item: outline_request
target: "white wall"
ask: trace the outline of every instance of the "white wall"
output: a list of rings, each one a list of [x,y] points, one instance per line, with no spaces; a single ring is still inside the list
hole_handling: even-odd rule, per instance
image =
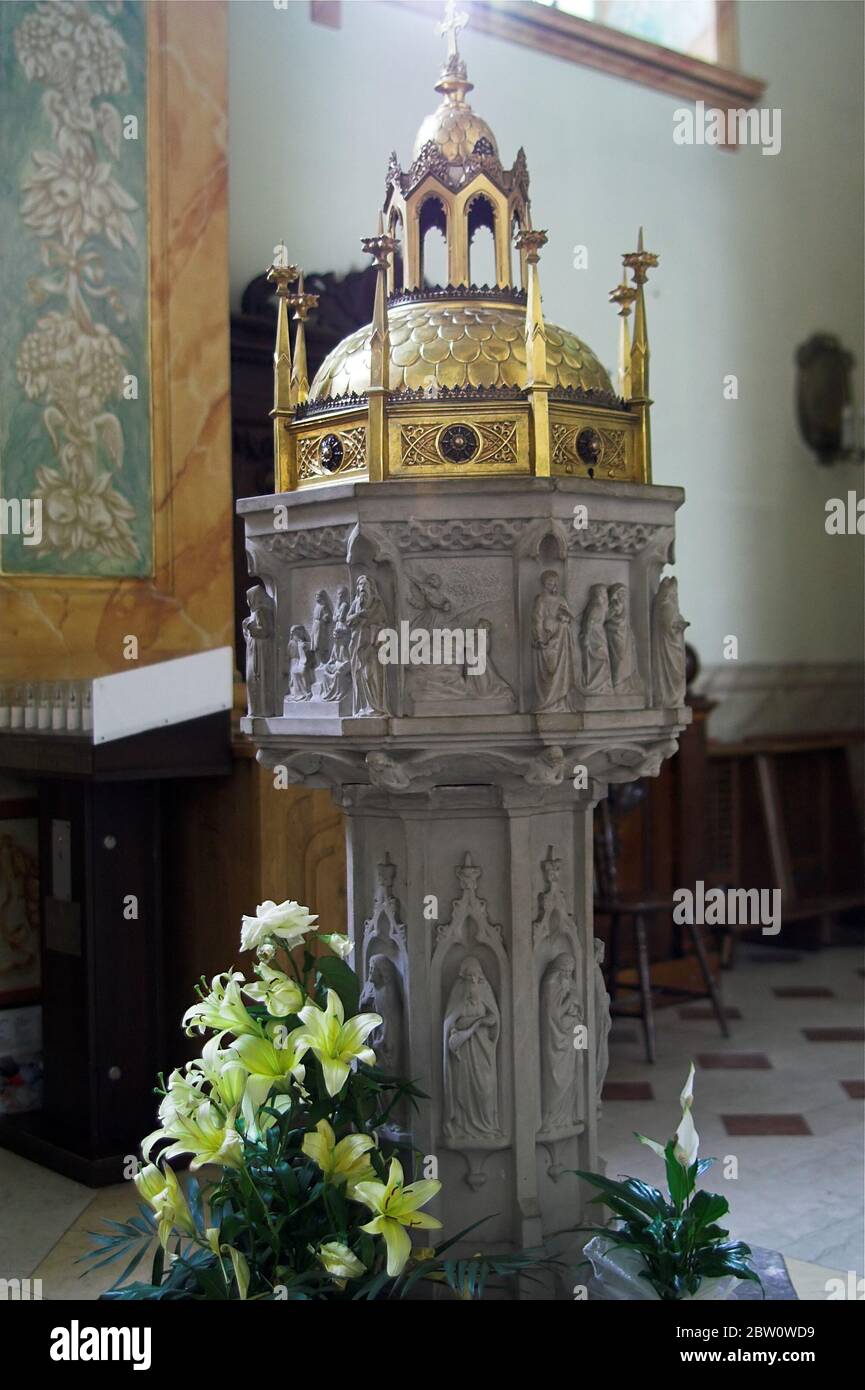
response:
[[[468,30],[461,42],[476,89],[469,99],[492,126],[507,164],[523,143],[530,163],[533,221],[551,232],[541,265],[546,317],[575,330],[612,366],[618,322],[606,296],[619,277],[620,253],[633,248],[639,223],[662,262],[649,283],[655,481],[684,486],[688,501],[679,518],[678,563],[683,609],[693,622],[689,636],[707,665],[720,661],[723,636],[738,635],[740,662],[854,660],[862,657],[863,540],[824,534],[824,500],[862,487],[862,467],[819,468],[798,438],[794,407],[794,348],[815,330],[835,332],[861,358],[863,347],[863,19],[861,5],[840,0],[745,0],[739,5],[741,66],[769,83],[763,103],[782,110],[781,154],[676,146],[671,139],[676,98]],[[349,0],[339,31],[310,23],[306,0],[277,11],[269,0],[231,0],[230,51],[231,288],[234,304],[248,280],[268,263],[273,242],[284,236],[292,257],[310,270],[344,270],[364,264],[358,239],[373,232],[390,149],[407,165],[417,126],[439,100],[433,90],[443,47],[422,17],[373,0]],[[723,400],[721,379],[730,372],[739,377],[739,400]],[[574,244],[588,246],[589,270],[572,269]]]

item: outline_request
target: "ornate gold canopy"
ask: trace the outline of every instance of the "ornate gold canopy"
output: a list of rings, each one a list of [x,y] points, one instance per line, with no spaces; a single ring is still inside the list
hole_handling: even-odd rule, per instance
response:
[[[625,278],[610,294],[621,316],[616,395],[607,372],[593,352],[572,333],[544,322],[537,264],[548,235],[532,227],[527,162],[521,148],[511,168],[503,167],[495,135],[465,100],[472,89],[456,40],[465,20],[448,0],[442,29],[449,48],[436,88],[443,100],[421,124],[408,170],[391,154],[377,234],[362,241],[378,268],[373,322],[349,336],[329,354],[309,387],[307,382],[304,322],[318,300],[303,291],[302,275],[283,249],[269,270],[279,301],[275,370],[274,422],[277,489],[282,490],[347,480],[379,481],[388,477],[576,474],[602,479],[650,481],[648,359],[643,284],[657,257],[642,248],[624,256]],[[476,285],[472,273],[472,250],[481,228],[491,234],[494,252],[494,284]],[[444,237],[448,284],[431,286],[424,261],[427,238],[434,229]],[[292,357],[288,321],[291,308],[297,325]],[[628,319],[634,306],[634,344],[629,341]]]

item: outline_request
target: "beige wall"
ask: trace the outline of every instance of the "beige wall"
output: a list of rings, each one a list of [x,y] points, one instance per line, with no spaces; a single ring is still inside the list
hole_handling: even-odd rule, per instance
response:
[[[671,138],[677,98],[470,31],[463,36],[476,109],[491,123],[507,162],[524,143],[529,161],[534,222],[551,231],[541,268],[546,310],[551,320],[573,328],[611,365],[617,323],[606,294],[618,277],[619,253],[632,248],[639,222],[662,261],[649,286],[655,478],[687,489],[677,545],[683,607],[693,624],[690,635],[706,663],[719,662],[724,635],[738,635],[740,662],[854,660],[862,651],[862,540],[824,534],[824,500],[862,486],[862,470],[849,464],[821,471],[799,440],[794,413],[794,350],[813,330],[835,331],[858,356],[862,349],[862,8],[833,0],[746,0],[739,6],[742,67],[768,80],[765,103],[782,111],[782,150],[775,158],[748,147],[730,155],[711,147],[677,147]],[[312,24],[305,0],[279,12],[268,0],[230,4],[230,151],[231,283],[234,302],[281,236],[306,269],[343,270],[363,264],[358,238],[373,231],[390,149],[407,161],[419,121],[439,100],[432,91],[443,47],[423,18],[371,0],[348,0],[339,31]],[[721,379],[730,372],[739,377],[739,400],[724,401]],[[588,246],[589,270],[573,270],[573,246]]]

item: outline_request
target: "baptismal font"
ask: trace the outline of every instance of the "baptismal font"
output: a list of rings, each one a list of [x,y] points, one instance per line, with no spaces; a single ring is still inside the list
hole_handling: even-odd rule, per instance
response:
[[[593,936],[592,810],[611,784],[656,774],[686,723],[684,633],[675,579],[661,576],[673,553],[675,515],[684,493],[651,483],[649,359],[643,285],[658,259],[639,240],[611,297],[621,314],[617,392],[600,360],[577,337],[544,321],[538,265],[547,234],[532,227],[525,153],[505,169],[492,131],[465,100],[472,87],[456,42],[461,19],[449,6],[447,58],[436,87],[442,102],[421,126],[407,171],[392,154],[377,232],[363,241],[377,274],[373,322],[339,343],[308,383],[304,324],[316,301],[281,247],[269,272],[278,299],[274,410],[276,494],[241,501],[250,574],[246,730],[262,762],[291,783],[330,787],[347,820],[349,931],[355,943],[353,964],[384,1023],[371,1045],[431,1097],[418,1114],[394,1117],[396,1130],[444,1182],[436,1211],[448,1235],[492,1212],[482,1231],[485,1250],[545,1245],[554,1254],[578,1250],[587,1192],[567,1170],[598,1168],[597,1125],[610,1022],[600,943]],[[482,227],[495,239],[495,285],[472,284],[471,243]],[[440,229],[447,243],[448,285],[428,285],[423,252],[429,230]]]

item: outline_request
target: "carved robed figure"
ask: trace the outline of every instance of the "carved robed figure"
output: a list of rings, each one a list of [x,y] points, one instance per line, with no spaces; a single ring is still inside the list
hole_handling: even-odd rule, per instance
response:
[[[443,1031],[444,1053],[444,1136],[453,1141],[490,1141],[499,1137],[497,1052],[501,1028],[501,1015],[494,993],[479,961],[470,955],[464,959],[447,1002]]]

